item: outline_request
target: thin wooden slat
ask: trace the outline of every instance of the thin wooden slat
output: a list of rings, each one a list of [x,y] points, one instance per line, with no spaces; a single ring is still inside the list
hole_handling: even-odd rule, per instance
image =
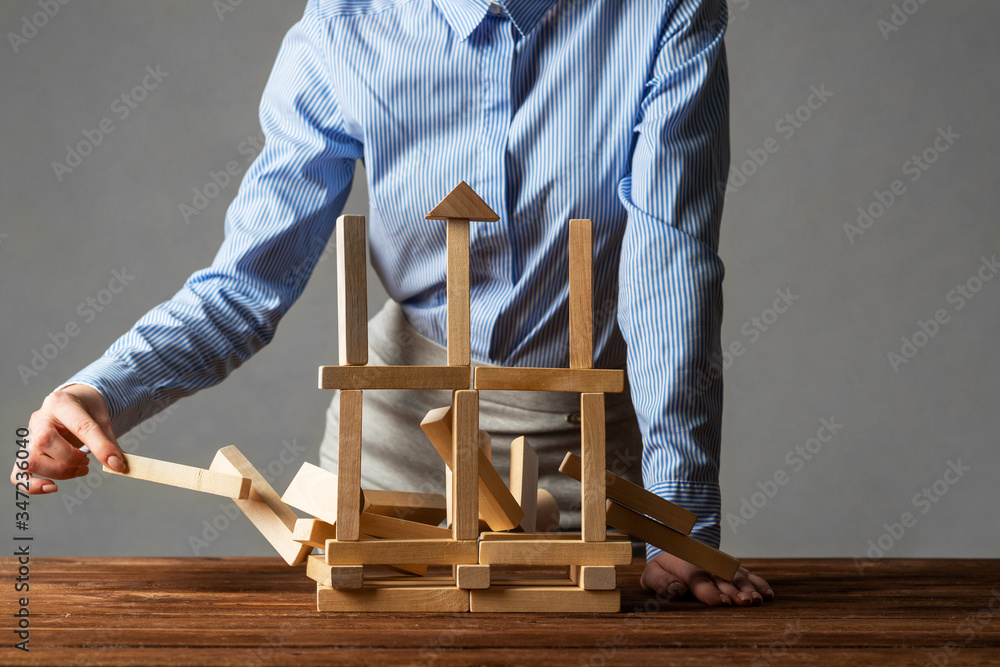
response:
[[[617,586],[617,574],[615,566],[578,565],[569,565],[569,576],[571,581],[584,590],[614,590]]]
[[[319,366],[319,389],[361,390],[448,390],[469,389],[471,382],[471,368],[451,366]]]
[[[569,344],[571,368],[588,369],[593,368],[593,280],[592,276],[593,254],[593,222],[588,219],[571,219],[569,223]]]
[[[550,391],[588,393],[621,393],[624,388],[624,371],[616,369],[574,369],[518,367],[492,367],[480,366],[475,368],[475,388],[481,390],[538,391]]]
[[[445,496],[441,494],[364,489],[365,501],[370,504],[366,512],[390,516],[431,525],[438,525],[446,516],[446,503]]]
[[[605,413],[604,394],[584,393],[581,397],[581,446],[582,462],[581,507],[581,527],[584,541],[599,542],[605,540],[606,530],[605,507],[606,496],[605,487],[606,452],[605,437]]]
[[[480,534],[479,539],[484,542],[491,541],[514,541],[518,542],[531,541],[551,542],[556,541],[572,541],[581,542],[582,533],[578,532],[536,533],[502,532],[484,532]],[[629,536],[623,533],[608,532],[606,542],[630,542]]]
[[[498,612],[511,613],[617,613],[621,606],[621,595],[619,590],[584,590],[574,586],[508,586],[493,584],[489,589],[470,591],[470,608],[472,612],[491,613]]]
[[[616,474],[606,470],[605,475],[606,496],[617,502],[648,516],[687,536],[697,522],[697,516],[677,505],[668,501]],[[579,456],[568,452],[559,468],[560,472],[578,481],[582,480],[582,462]]]
[[[103,471],[116,475],[153,482],[190,490],[213,494],[236,499],[248,499],[252,483],[249,478],[212,471],[191,466],[123,453],[124,460],[127,467],[125,472],[117,472],[103,465]]]
[[[471,362],[470,339],[470,232],[468,220],[456,220],[448,219],[447,224],[447,357],[449,366],[468,367]]]
[[[510,492],[522,510],[523,516],[519,526],[527,533],[535,532],[537,523],[538,465],[537,455],[527,439],[522,436],[512,442],[510,448]]]
[[[337,539],[342,541],[357,540],[360,532],[360,516],[362,509],[361,472],[363,392],[356,390],[342,390],[339,397],[340,417],[339,416],[338,462],[336,512]]]
[[[598,565],[624,565],[631,562],[631,543],[627,541],[589,542],[557,539],[553,540],[500,540],[480,542],[479,555],[479,562],[484,564],[499,565],[570,565],[575,564]]]
[[[338,322],[339,364],[344,365],[364,365],[368,363],[368,336],[366,239],[364,215],[343,215],[338,218],[337,224]]]
[[[310,555],[306,564],[306,575],[321,585],[337,589],[357,589],[363,586],[363,565],[330,565],[326,563],[324,557],[319,555]]]
[[[289,565],[302,564],[312,550],[311,546],[298,543],[292,539],[292,531],[298,517],[282,500],[262,476],[235,446],[229,446],[218,451],[209,469],[222,473],[246,477],[251,480],[251,495],[245,500],[233,499],[237,505],[278,552]]]
[[[432,586],[366,587],[358,589],[339,590],[317,584],[317,610],[321,612],[400,612],[404,613],[417,612],[450,613],[465,612],[469,611],[469,593],[454,586]]]
[[[475,539],[460,541],[445,539],[377,539],[352,542],[339,542],[335,540],[328,540],[326,544],[326,561],[330,564],[385,564],[408,563],[433,565],[436,564],[461,564],[478,562],[478,544]]]
[[[452,531],[455,540],[468,540],[478,537],[479,495],[479,460],[482,454],[479,448],[479,392],[474,390],[454,391],[452,413],[453,417],[452,430],[452,493],[454,505]]]
[[[732,580],[740,565],[738,560],[722,552],[691,538],[676,532],[664,525],[608,499],[606,511],[608,525],[612,526],[727,580]]]
[[[365,534],[380,538],[405,539],[446,539],[451,536],[451,532],[448,528],[429,525],[422,523],[366,512],[360,516],[360,528]],[[339,525],[338,524],[337,539],[341,541]]]

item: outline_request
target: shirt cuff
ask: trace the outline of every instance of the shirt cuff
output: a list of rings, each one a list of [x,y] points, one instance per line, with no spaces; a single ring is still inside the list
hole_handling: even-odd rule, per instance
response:
[[[689,536],[714,548],[719,548],[721,536],[720,524],[721,516],[721,492],[718,484],[677,481],[665,481],[647,485],[648,490],[696,514],[698,518]],[[663,549],[647,544],[646,551],[648,560],[661,553]]]
[[[142,383],[137,373],[120,360],[110,357],[102,357],[89,365],[58,387],[59,390],[71,384],[82,384],[92,387],[101,393],[107,404],[115,436],[119,437],[155,413],[156,409],[153,405],[151,390]]]

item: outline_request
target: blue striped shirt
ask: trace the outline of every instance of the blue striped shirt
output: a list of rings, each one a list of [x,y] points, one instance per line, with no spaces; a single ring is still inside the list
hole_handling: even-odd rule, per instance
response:
[[[347,198],[357,159],[363,159],[369,181],[371,261],[391,297],[401,304],[413,328],[439,343],[446,338],[445,226],[422,218],[459,180],[466,180],[500,216],[500,223],[471,225],[471,345],[474,358],[502,365],[568,366],[568,219],[591,218],[595,224],[595,366],[626,367],[643,438],[643,474],[646,487],[700,514],[696,537],[718,545],[720,499],[718,481],[722,386],[719,369],[723,266],[716,251],[729,158],[727,73],[723,40],[726,12],[724,0],[503,0],[313,0],[282,44],[259,109],[266,145],[246,175],[226,216],[226,238],[212,265],[194,274],[171,300],[151,310],[100,359],[72,379],[98,387],[109,403],[116,433],[123,433],[176,399],[217,383],[272,339],[278,321],[300,294],[328,241]]]

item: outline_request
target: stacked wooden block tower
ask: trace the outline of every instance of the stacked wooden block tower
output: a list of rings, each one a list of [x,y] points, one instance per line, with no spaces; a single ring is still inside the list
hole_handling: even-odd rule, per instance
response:
[[[343,215],[337,223],[339,365],[319,367],[319,388],[340,390],[339,457],[336,475],[306,462],[280,497],[234,446],[220,450],[208,471],[129,455],[126,475],[231,496],[290,565],[306,563],[306,574],[317,582],[317,606],[320,611],[472,612],[615,612],[621,607],[614,566],[631,563],[631,534],[730,580],[739,562],[688,537],[697,517],[606,470],[604,393],[623,391],[624,371],[593,369],[593,226],[590,220],[569,221],[570,369],[472,367],[470,351],[470,222],[497,222],[498,216],[462,181],[425,217],[447,225],[447,366],[368,366],[365,218]],[[580,393],[581,454],[568,453],[559,470],[581,482],[581,532],[572,533],[537,532],[538,503],[548,505],[552,497],[538,487],[538,460],[526,438],[517,438],[510,447],[510,485],[506,484],[493,465],[490,437],[479,429],[479,390],[559,391]],[[361,489],[363,395],[365,390],[451,390],[452,404],[430,411],[420,425],[447,467],[447,495]],[[558,578],[503,578],[498,567],[562,566],[566,575]],[[448,575],[427,576],[428,566],[452,566]],[[292,507],[315,518],[299,519]],[[310,555],[314,547],[325,550],[324,555]],[[623,531],[609,534],[608,525]]]

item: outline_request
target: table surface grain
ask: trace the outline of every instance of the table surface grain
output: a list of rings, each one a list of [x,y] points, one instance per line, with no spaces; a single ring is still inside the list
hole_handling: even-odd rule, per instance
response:
[[[851,559],[759,559],[744,563],[767,578],[777,593],[776,600],[760,608],[709,608],[692,601],[659,602],[637,586],[642,561],[618,569],[623,593],[620,614],[348,614],[316,612],[314,585],[299,568],[288,567],[277,558],[39,558],[31,560],[30,603],[31,623],[30,652],[17,651],[10,631],[0,653],[0,664],[176,665],[481,664],[611,665],[615,664],[710,665],[1000,665],[1000,560],[883,560],[859,570]],[[5,580],[13,582],[17,567],[14,559],[4,558]],[[14,609],[18,594],[5,585],[4,609]]]

